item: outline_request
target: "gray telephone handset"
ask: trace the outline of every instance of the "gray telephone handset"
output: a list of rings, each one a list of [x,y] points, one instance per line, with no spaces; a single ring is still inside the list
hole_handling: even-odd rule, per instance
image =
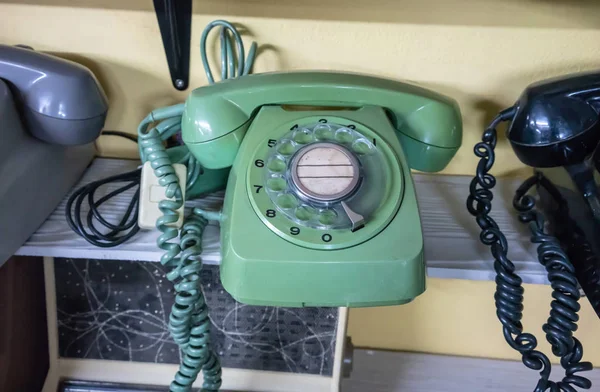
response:
[[[0,45],[0,234],[0,266],[8,259],[46,219],[78,179],[93,158],[95,152],[93,143],[103,128],[108,108],[107,98],[93,74],[81,65],[27,48]]]

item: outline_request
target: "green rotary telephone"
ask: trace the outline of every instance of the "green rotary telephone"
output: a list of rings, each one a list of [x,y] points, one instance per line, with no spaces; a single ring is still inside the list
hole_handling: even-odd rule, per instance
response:
[[[231,167],[220,220],[222,253],[221,280],[227,291],[238,301],[246,304],[296,307],[303,306],[381,306],[407,303],[425,290],[425,270],[421,224],[410,168],[430,172],[442,170],[454,156],[462,141],[462,126],[459,108],[453,100],[423,88],[390,80],[355,74],[323,72],[290,72],[249,75],[193,90],[185,103],[181,122],[182,140],[203,168],[213,170]]]

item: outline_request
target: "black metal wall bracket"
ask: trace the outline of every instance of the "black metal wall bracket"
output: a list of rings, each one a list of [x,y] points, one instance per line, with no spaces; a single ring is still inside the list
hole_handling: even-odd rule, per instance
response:
[[[189,80],[190,42],[191,32],[192,10],[192,0],[153,0],[155,10],[159,26],[167,60],[170,74],[173,85],[177,90],[184,90],[188,88]]]

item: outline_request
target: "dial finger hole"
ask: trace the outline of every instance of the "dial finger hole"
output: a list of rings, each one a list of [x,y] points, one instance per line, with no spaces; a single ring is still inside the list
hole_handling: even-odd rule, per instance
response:
[[[285,180],[281,177],[272,177],[267,180],[267,188],[271,190],[271,191],[278,192],[285,190],[287,188],[287,184]]]
[[[331,140],[333,137],[333,132],[330,126],[325,124],[319,124],[321,125],[317,125],[314,129],[314,134],[316,139],[319,140]]]
[[[294,145],[291,141],[287,140],[286,141],[280,142],[277,147],[277,150],[281,155],[288,156],[293,154],[295,150],[295,146]]]
[[[337,213],[333,210],[332,210],[326,209],[328,210],[321,210],[319,213],[318,219],[321,224],[326,225],[331,225],[336,222],[337,217]]]
[[[286,193],[287,194],[282,194],[277,197],[277,202],[276,200],[277,205],[284,209],[287,209],[294,208],[298,205],[298,201],[294,195]]]
[[[276,157],[273,157],[268,163],[268,169],[273,172],[277,173],[281,173],[285,171],[287,166],[284,160],[280,158]]]
[[[351,130],[347,128],[339,128],[335,133],[335,140],[341,143],[351,143],[353,140],[353,135]]]
[[[295,214],[296,218],[302,221],[308,221],[312,219],[316,212],[315,209],[309,206],[304,205],[302,206],[301,206],[295,210]]]
[[[304,128],[299,130],[295,131],[292,137],[295,142],[299,144],[305,144],[309,143],[313,140],[313,136],[311,131],[308,129]]]
[[[373,152],[375,148],[370,142],[365,139],[359,139],[352,144],[352,150],[356,153],[361,155],[365,155],[369,154]]]

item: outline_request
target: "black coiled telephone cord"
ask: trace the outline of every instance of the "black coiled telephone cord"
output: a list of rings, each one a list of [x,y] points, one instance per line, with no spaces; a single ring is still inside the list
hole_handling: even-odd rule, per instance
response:
[[[515,109],[509,108],[500,113],[485,131],[481,142],[474,147],[475,155],[480,158],[475,175],[470,185],[470,194],[467,200],[467,208],[481,229],[480,240],[491,248],[496,274],[496,284],[495,303],[498,317],[502,325],[505,339],[510,346],[521,354],[523,363],[529,368],[540,372],[540,378],[533,392],[577,392],[576,388],[591,389],[591,381],[576,374],[593,369],[591,362],[581,362],[583,355],[582,343],[572,335],[577,328],[580,295],[574,269],[558,240],[545,232],[545,224],[543,215],[535,209],[535,199],[526,193],[534,186],[542,186],[554,197],[561,201],[562,196],[544,176],[537,174],[526,180],[518,189],[513,200],[513,206],[518,212],[520,221],[528,224],[532,234],[531,241],[538,244],[538,260],[546,269],[553,292],[550,315],[543,327],[547,341],[551,344],[553,354],[560,358],[561,365],[565,370],[565,376],[560,382],[550,381],[551,365],[549,358],[543,353],[537,350],[537,340],[533,334],[523,332],[522,318],[524,289],[522,285],[522,280],[515,272],[515,266],[508,257],[508,245],[507,240],[495,221],[489,214],[492,208],[493,190],[496,183],[495,177],[489,173],[494,163],[497,138],[497,125],[513,117]]]
[[[553,232],[560,241],[563,247],[566,251],[575,267],[578,280],[595,312],[600,318],[600,262],[593,249],[592,245],[586,237],[585,233],[576,221],[569,214],[567,203],[559,203],[550,215],[553,219],[552,224]]]

